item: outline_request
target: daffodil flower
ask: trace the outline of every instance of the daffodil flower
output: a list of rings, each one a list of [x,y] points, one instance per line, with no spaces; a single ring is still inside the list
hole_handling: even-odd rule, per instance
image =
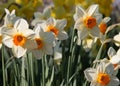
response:
[[[33,19],[31,25],[35,26],[37,24],[42,22],[46,22],[44,21],[47,20],[51,15],[51,8],[50,7],[46,7],[43,11],[43,13],[39,12],[35,12],[34,15],[35,19]]]
[[[98,9],[98,5],[92,5],[86,10],[85,10],[81,7],[79,5],[77,6],[76,7],[76,13],[74,15],[75,24],[74,28],[78,30],[78,36],[80,39],[81,40],[85,38],[89,35],[91,35],[93,37],[99,37],[100,33],[100,31],[98,27],[98,25],[100,22],[102,18],[102,16],[99,12]]]
[[[26,53],[27,49],[32,49],[38,46],[36,45],[34,40],[33,39],[35,35],[34,31],[30,29],[29,30],[29,26],[26,20],[22,19],[18,19],[15,23],[13,27],[13,29],[8,29],[7,27],[2,30],[2,34],[5,34],[3,38],[3,42],[7,47],[12,48],[13,55],[18,58],[22,57],[25,53]]]
[[[41,27],[41,26],[39,23],[34,29],[34,30],[36,34],[35,38],[33,39],[36,41],[37,47],[36,48],[32,50],[33,54],[37,59],[41,59],[45,54],[50,55],[54,54],[53,53],[53,49],[54,41],[55,40],[54,36],[52,32],[44,32],[43,29],[45,27]]]
[[[46,23],[44,25],[44,31],[49,32],[53,32],[54,35],[57,40],[64,40],[68,38],[68,36],[66,32],[64,31],[64,27],[65,27],[67,23],[66,19],[59,19],[57,20],[51,17],[46,21]]]
[[[85,76],[87,80],[91,82],[90,86],[119,86],[120,83],[118,78],[113,74],[114,72],[114,68],[112,64],[108,63],[106,64],[105,62],[101,62],[97,67],[98,68],[89,68],[84,71]]]
[[[107,32],[106,34],[107,28],[107,23],[112,19],[109,17],[105,17],[101,22],[99,25],[100,33],[100,38],[102,42],[105,41],[106,37]]]
[[[20,18],[15,15],[15,10],[12,10],[11,14],[9,10],[5,8],[5,10],[6,14],[4,19],[4,23],[3,27],[12,28],[13,28],[14,24],[14,23]]]

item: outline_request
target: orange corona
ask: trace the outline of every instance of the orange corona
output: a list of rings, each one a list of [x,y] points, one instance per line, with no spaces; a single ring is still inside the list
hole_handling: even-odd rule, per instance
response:
[[[110,81],[110,76],[107,74],[103,73],[99,73],[97,78],[97,82],[101,84],[102,86],[106,86]]]
[[[57,31],[59,30],[52,25],[49,25],[47,29],[47,32],[51,31],[52,32],[56,35],[54,36],[57,36],[59,31]]]
[[[43,41],[39,38],[35,38],[36,41],[38,46],[38,49],[41,49],[43,46]]]
[[[95,25],[96,27],[96,19],[90,16],[91,17],[87,17],[84,19],[84,23],[87,28],[92,29]]]
[[[106,30],[107,26],[105,23],[101,23],[99,26],[100,30],[100,32],[104,34]]]
[[[24,45],[26,41],[26,37],[25,37],[21,34],[16,34],[15,36],[14,34],[13,41],[16,46],[23,46]]]

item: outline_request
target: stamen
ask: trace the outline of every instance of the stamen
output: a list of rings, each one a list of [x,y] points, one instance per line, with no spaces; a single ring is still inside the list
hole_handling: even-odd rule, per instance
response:
[[[110,76],[107,74],[103,73],[99,73],[97,78],[97,82],[104,86],[105,85],[107,85],[110,81]]]
[[[84,23],[87,28],[92,29],[95,25],[96,27],[96,19],[90,16],[91,17],[88,17],[84,19]]]
[[[38,49],[41,49],[42,48],[44,43],[43,42],[40,38],[35,38],[36,41],[38,46]]]
[[[21,34],[17,34],[13,37],[13,41],[16,46],[23,46],[24,45],[26,41],[26,37],[25,37]]]

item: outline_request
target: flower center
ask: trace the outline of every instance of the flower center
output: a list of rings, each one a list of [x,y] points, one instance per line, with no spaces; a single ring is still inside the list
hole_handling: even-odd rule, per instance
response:
[[[13,41],[16,46],[23,46],[24,45],[26,41],[26,37],[21,34],[17,34],[13,37]]]
[[[96,19],[90,16],[90,17],[85,18],[84,23],[86,27],[92,29],[96,24]]]
[[[55,35],[56,36],[57,36],[59,32],[57,28],[56,29],[53,25],[49,25],[47,29],[48,33],[50,31],[54,33]]]
[[[107,85],[110,81],[110,76],[107,74],[103,73],[99,73],[97,78],[97,82],[101,84],[102,85]]]
[[[107,26],[105,23],[101,23],[99,26],[100,30],[100,32],[104,34],[106,30]]]
[[[38,49],[41,49],[43,46],[43,41],[39,38],[35,38],[36,41],[38,46]]]

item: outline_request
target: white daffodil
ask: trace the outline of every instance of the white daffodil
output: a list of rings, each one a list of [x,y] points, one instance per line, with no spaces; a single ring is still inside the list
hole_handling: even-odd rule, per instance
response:
[[[65,27],[67,23],[66,19],[63,19],[59,20],[61,19],[55,20],[55,19],[51,17],[52,18],[49,18],[46,22],[44,26],[44,31],[47,32],[53,32],[55,36],[56,39],[59,40],[64,40],[68,38],[68,36],[66,32],[64,31],[64,27]]]
[[[34,30],[36,34],[35,39],[37,46],[38,47],[32,50],[33,54],[37,59],[41,59],[45,54],[50,55],[54,54],[53,53],[53,48],[54,38],[55,40],[53,33],[51,32],[44,32],[43,29],[45,27],[41,27],[41,26],[39,23],[34,29]]]
[[[35,35],[34,31],[30,30],[32,29],[28,29],[29,27],[29,26],[26,20],[22,19],[18,19],[15,23],[13,27],[13,29],[8,29],[7,27],[2,30],[2,34],[6,34],[3,36],[3,42],[7,47],[12,48],[13,54],[15,57],[19,58],[23,56],[26,52],[27,49],[32,49],[38,46],[36,45],[34,40],[33,39]]]
[[[107,65],[105,62],[101,62],[97,67],[96,69],[94,68],[89,68],[84,71],[85,76],[87,80],[91,82],[90,86],[119,86],[120,82],[118,78],[112,73],[114,73],[114,69],[113,65],[109,63]]]
[[[4,19],[4,23],[3,27],[12,28],[13,28],[14,24],[19,18],[20,17],[16,17],[15,12],[15,10],[12,10],[11,14],[10,11],[7,9],[5,9],[6,14]]]
[[[106,33],[105,33],[107,29],[107,23],[112,19],[109,17],[105,17],[101,22],[99,25],[100,33],[100,39],[102,42],[105,41],[106,37]]]
[[[120,50],[119,48],[117,52],[113,49],[115,48],[110,47],[108,51],[108,55],[110,59],[109,61],[111,61],[109,62],[113,64],[115,68],[120,67]]]
[[[76,6],[76,13],[74,15],[75,24],[74,28],[78,30],[78,36],[80,39],[81,40],[87,37],[89,34],[93,37],[99,37],[100,33],[100,31],[98,27],[98,25],[100,22],[102,18],[102,15],[98,12],[99,8],[98,10],[98,5],[92,5],[86,10],[85,10],[81,7],[80,6]]]
[[[119,48],[120,44],[120,31],[119,34],[115,35],[113,39],[114,39],[116,46],[118,46]]]
[[[51,8],[50,7],[46,7],[43,11],[43,13],[39,12],[35,12],[34,15],[35,19],[32,21],[31,25],[35,26],[37,24],[43,22],[45,22],[46,18],[47,20],[51,15]]]

